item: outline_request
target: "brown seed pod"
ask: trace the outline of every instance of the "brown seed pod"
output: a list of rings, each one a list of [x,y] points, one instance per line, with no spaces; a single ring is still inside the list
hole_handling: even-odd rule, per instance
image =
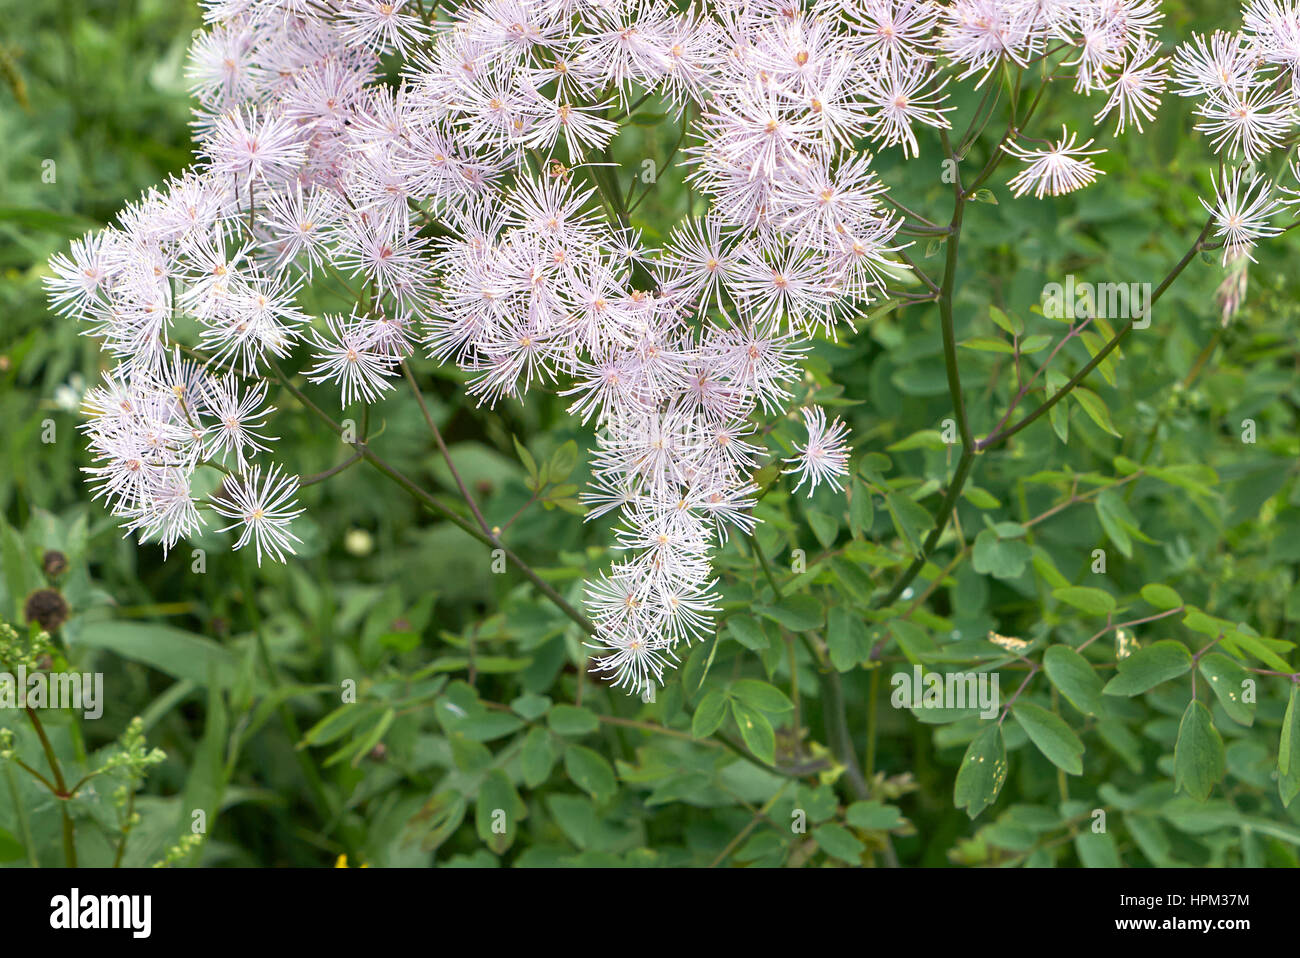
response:
[[[24,615],[27,623],[36,622],[47,632],[53,633],[68,619],[70,612],[68,605],[60,593],[56,589],[48,588],[35,591],[27,597],[24,607]]]

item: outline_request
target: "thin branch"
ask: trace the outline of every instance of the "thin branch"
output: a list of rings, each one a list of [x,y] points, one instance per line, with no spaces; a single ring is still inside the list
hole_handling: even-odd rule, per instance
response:
[[[1085,379],[1119,344],[1134,326],[1137,317],[1130,317],[1106,344],[1102,346],[1082,368],[1054,394],[1034,410],[1014,425],[989,435],[977,444],[980,451],[1005,441],[1025,428],[1044,415]],[[1211,216],[1187,252],[1168,274],[1153,293],[1147,308],[1147,313],[1201,250],[1213,223]]]
[[[596,633],[595,625],[548,584],[523,560],[497,538],[483,531],[394,467],[371,449],[365,442],[356,441],[350,444],[377,470],[392,480],[429,509],[491,548],[500,549],[505,558],[521,572],[544,595],[590,636]],[[332,428],[337,434],[342,435],[343,427],[287,379],[278,364],[271,360],[269,365],[281,385],[288,391],[307,409]]]
[[[456,485],[483,532],[490,537],[492,536],[491,528],[483,516],[468,489],[460,476],[439,429],[433,418],[422,393],[407,363],[403,360],[400,364],[403,373],[411,387],[423,416]]]
[[[299,488],[304,487],[318,483],[342,472],[364,458],[363,453],[357,452],[344,461],[333,467],[322,472],[310,475],[299,480]]]

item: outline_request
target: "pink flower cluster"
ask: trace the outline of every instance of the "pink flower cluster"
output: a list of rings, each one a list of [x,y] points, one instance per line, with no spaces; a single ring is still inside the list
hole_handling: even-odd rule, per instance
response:
[[[261,460],[273,450],[266,393],[295,354],[310,357],[296,372],[339,389],[342,405],[379,402],[415,351],[466,370],[468,391],[480,404],[519,399],[532,387],[556,389],[597,432],[589,515],[621,511],[616,563],[587,588],[587,607],[598,630],[599,670],[632,689],[660,680],[678,645],[711,634],[717,601],[709,554],[732,528],[751,533],[759,420],[786,412],[812,338],[836,335],[900,273],[901,224],[861,145],[918,153],[918,127],[949,128],[946,88],[954,78],[992,83],[1065,47],[1078,92],[1107,95],[1098,119],[1115,113],[1120,128],[1152,119],[1167,70],[1153,35],[1161,22],[1157,0],[725,0],[683,10],[660,0],[482,0],[436,16],[429,0],[210,0],[190,61],[199,160],[192,169],[125,208],[116,224],[55,257],[47,286],[55,310],[80,319],[118,364],[87,397],[92,486],[130,531],[170,548],[218,513],[260,557],[293,552],[296,478]],[[1293,0],[1254,0],[1245,38],[1200,40],[1175,60],[1180,91],[1205,96],[1204,129],[1251,160],[1289,129],[1296,90],[1300,43]],[[656,95],[693,136],[683,154],[706,211],[665,227],[662,249],[646,248],[610,183],[608,145],[645,98]],[[1069,133],[1048,150],[1005,145],[1028,164],[1011,187],[1040,196],[1075,190],[1095,179],[1092,154]],[[847,429],[814,407],[803,409],[809,438],[786,463],[802,485],[839,487],[848,470]],[[315,281],[358,290],[357,306],[344,315],[308,316],[297,294]],[[212,466],[220,482],[203,483],[198,467]]]

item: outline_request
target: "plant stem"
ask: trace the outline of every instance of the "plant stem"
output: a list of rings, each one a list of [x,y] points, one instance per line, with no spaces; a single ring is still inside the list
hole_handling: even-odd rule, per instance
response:
[[[924,566],[946,528],[974,462],[975,452],[963,449],[946,495],[940,506],[934,528],[923,543],[920,553],[898,578],[888,592],[874,604],[874,608],[883,608],[893,603],[905,590]]]
[[[956,350],[953,305],[961,232],[967,199],[958,175],[954,180],[954,209],[949,227],[944,274],[940,288],[938,300],[944,349],[945,367],[950,396],[952,401],[964,452],[974,446],[966,416]],[[944,131],[943,140],[945,148],[952,158],[951,146]]]
[[[134,788],[131,789],[126,810],[126,823],[116,851],[112,867],[119,868],[123,859],[131,829],[131,820],[134,814],[135,796]]]
[[[1004,442],[1045,414],[1090,374],[1114,349],[1133,326],[1134,319],[1130,319],[1092,358],[1089,362],[1056,393],[1015,425],[994,433],[968,447],[963,436],[963,450],[946,496],[939,509],[934,528],[922,546],[921,553],[898,578],[892,587],[873,607],[882,608],[896,600],[921,570],[945,529],[973,465],[975,455]],[[1189,250],[1171,270],[1153,293],[1148,309],[1164,294],[1202,248],[1214,220],[1210,217]],[[873,657],[878,657],[883,641],[873,651]],[[950,391],[956,380],[951,374],[949,379]],[[956,234],[949,238],[949,244],[955,244]]]
[[[60,801],[60,810],[62,822],[62,837],[65,861],[68,868],[77,868],[77,858],[75,842],[75,825],[67,809],[66,800],[70,798],[60,764],[37,714],[32,707],[26,706],[25,711],[40,741],[53,776],[56,789],[55,794]]]
[[[544,595],[589,635],[595,635],[595,626],[537,574],[533,569],[498,539],[483,531],[388,463],[371,449],[365,441],[355,441],[350,444],[377,470],[395,482],[429,509],[489,547],[501,550],[505,558],[519,569],[534,585]],[[290,382],[273,359],[269,364],[281,385],[287,390],[307,409],[342,436],[343,427]]]
[[[1132,317],[1126,321],[1109,341],[1097,351],[1081,369],[1055,393],[1017,423],[987,437],[979,443],[980,450],[1005,441],[1031,424],[1045,414],[1086,378],[1119,344],[1133,327],[1136,318]],[[1203,243],[1213,224],[1212,216],[1187,252],[1166,276],[1153,293],[1148,308],[1148,312],[1203,247]]]
[[[772,569],[756,537],[752,541],[753,549],[759,560],[761,568],[770,585],[773,590],[775,599],[778,600],[783,597],[782,589],[775,577]]]
[[[867,738],[864,766],[864,777],[869,780],[874,773],[877,736],[877,712],[880,668],[873,668],[870,675]]]
[[[870,796],[870,789],[858,764],[849,728],[840,675],[829,662],[818,673],[819,685],[821,689],[826,716],[827,733],[833,753],[845,767],[845,772],[853,792],[860,800]]]
[[[361,453],[356,453],[337,465],[321,472],[299,479],[299,488],[301,488],[318,483],[344,471],[364,457]]]
[[[460,475],[438,428],[430,412],[422,392],[410,370],[409,366],[403,359],[401,366],[404,375],[410,385],[425,420],[455,483],[483,532],[491,538],[493,534],[491,528],[486,521]]]

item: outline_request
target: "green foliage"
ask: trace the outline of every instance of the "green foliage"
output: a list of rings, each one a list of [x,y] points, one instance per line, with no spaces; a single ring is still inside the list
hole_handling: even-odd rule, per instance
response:
[[[0,867],[60,864],[71,850],[80,864],[173,865],[433,865],[1300,865],[1300,666],[1294,646],[1300,618],[1300,340],[1299,232],[1259,248],[1243,306],[1225,318],[1214,297],[1226,271],[1195,258],[1154,308],[1150,329],[1135,330],[1077,387],[1019,433],[964,457],[948,383],[941,312],[934,303],[895,305],[856,318],[857,334],[817,342],[796,399],[835,407],[851,427],[856,456],[846,492],[793,496],[775,466],[760,471],[757,537],[732,536],[716,557],[721,596],[718,635],[694,645],[650,700],[626,695],[590,672],[589,636],[537,586],[362,463],[305,489],[299,560],[259,569],[215,532],[169,555],[122,539],[112,519],[86,500],[72,383],[97,376],[98,352],[72,324],[49,317],[38,290],[47,255],[189,160],[181,58],[198,10],[160,1],[75,7],[67,24],[44,4],[0,3],[28,108],[5,92],[0,304],[7,314],[0,350],[0,617],[25,628],[0,634],[2,667],[104,673],[104,716],[45,710],[39,732],[21,709],[0,709]],[[1198,234],[1207,156],[1182,103],[1170,96],[1151,131],[1098,158],[1108,174],[1078,197],[1014,201],[995,177],[967,205],[953,299],[954,340],[971,434],[979,440],[1020,421],[1065,386],[1117,332],[1102,319],[1082,331],[1042,314],[1043,284],[1065,278],[1159,283]],[[553,395],[487,412],[466,399],[459,374],[428,364],[430,408],[476,503],[502,539],[564,601],[580,607],[583,580],[609,564],[609,521],[579,521],[590,437]],[[374,408],[369,436],[390,463],[452,502],[458,491],[414,404],[393,399]],[[893,708],[889,679],[916,666],[926,675],[998,676],[1000,700],[991,718],[969,707]],[[922,137],[920,159],[876,158],[901,203],[946,219],[954,202],[937,137]],[[337,467],[343,454],[283,395],[282,457],[305,474]],[[679,132],[669,114],[620,134],[609,175],[626,188],[645,157],[667,157]],[[695,205],[678,166],[666,167],[632,219],[651,239]],[[68,615],[45,635],[25,615],[36,591],[57,592]],[[1173,16],[1180,34],[1221,24],[1221,9],[1204,2]],[[801,432],[791,417],[760,438],[772,459],[786,455]],[[961,173],[973,176],[997,149],[995,128],[973,142]],[[1096,105],[1048,98],[1050,108],[1085,130]],[[932,274],[943,266],[919,241],[912,258]],[[961,94],[955,125],[969,121],[979,95]],[[57,182],[41,183],[41,159],[57,160]],[[50,799],[55,767],[70,797]]]

